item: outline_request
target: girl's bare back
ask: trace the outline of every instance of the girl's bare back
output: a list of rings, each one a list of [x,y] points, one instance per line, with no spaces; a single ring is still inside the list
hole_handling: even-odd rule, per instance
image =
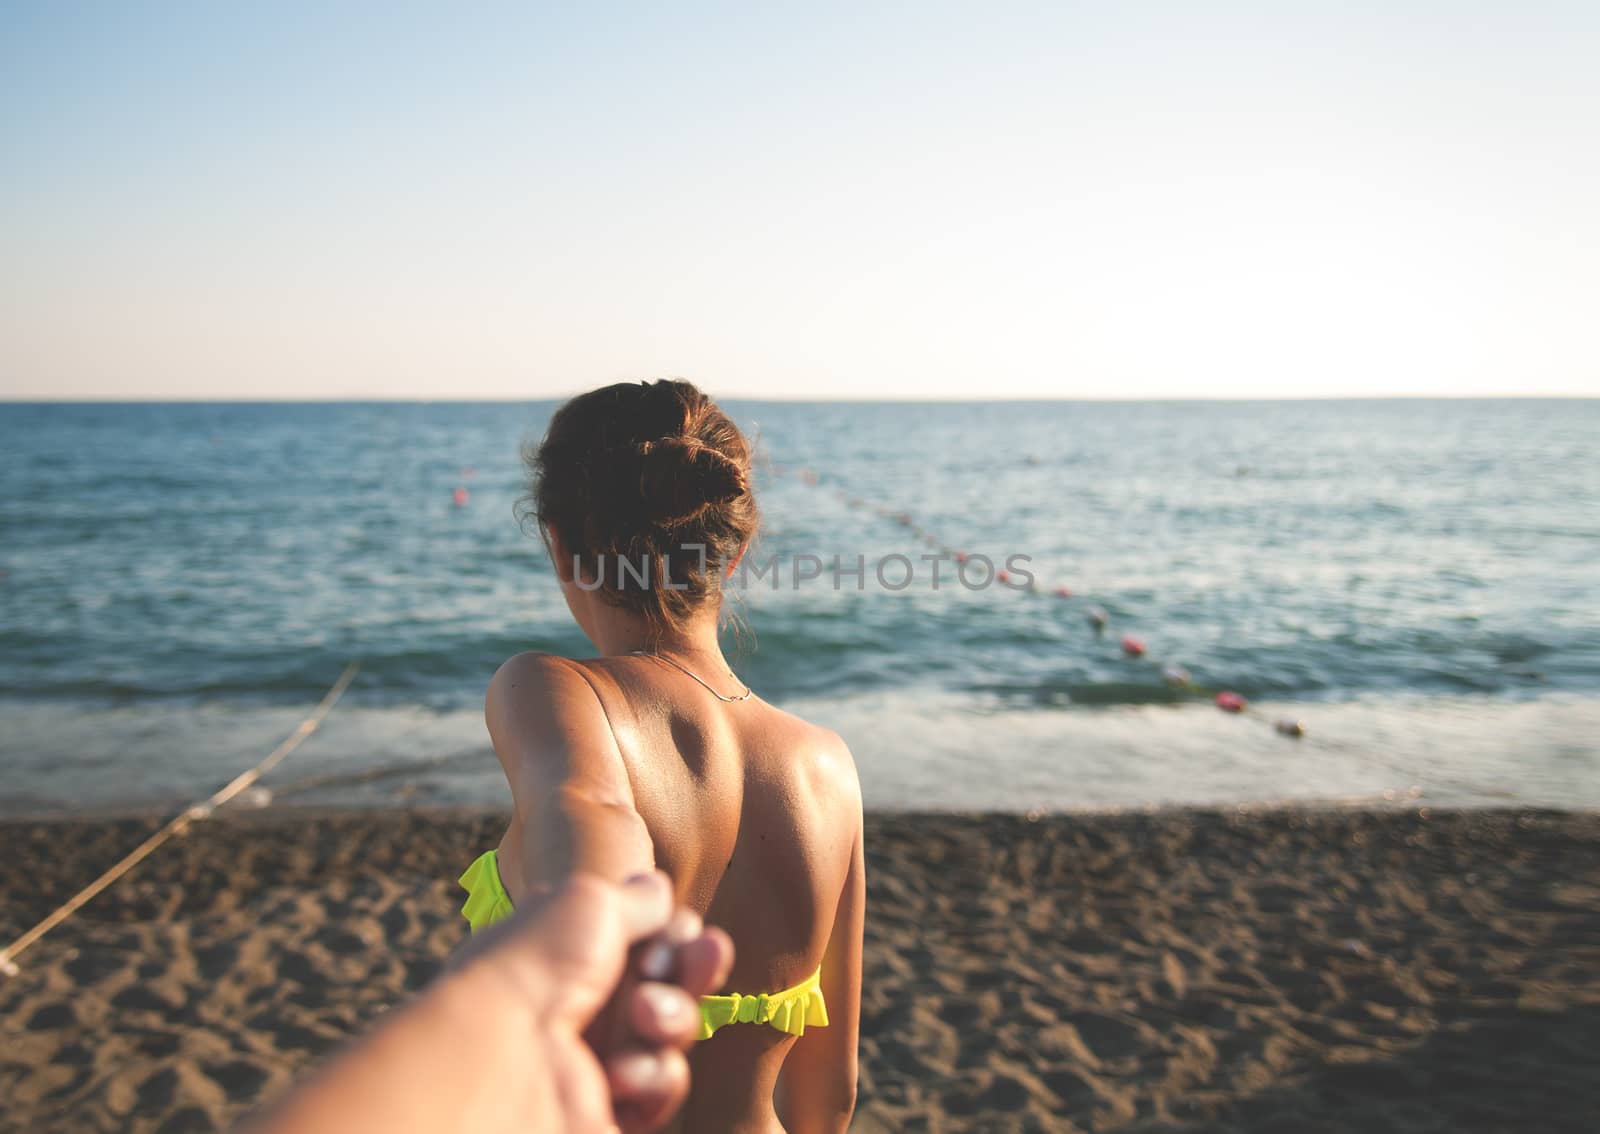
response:
[[[501,873],[515,901],[577,865],[619,877],[653,863],[672,877],[679,902],[730,933],[737,955],[726,991],[752,996],[793,987],[818,970],[830,1022],[798,1037],[761,1025],[725,1026],[690,1052],[693,1087],[676,1129],[697,1131],[844,1130],[854,1105],[864,891],[861,800],[853,760],[839,737],[752,697],[730,703],[653,657],[621,656],[576,662],[531,653],[510,660],[496,675],[486,704],[489,727],[518,801],[518,813],[500,847]]]
[[[638,812],[649,832],[657,865],[673,879],[680,902],[731,934],[737,950],[728,990],[752,995],[792,987],[820,967],[831,1023],[798,1039],[767,1027],[723,1027],[690,1054],[694,1082],[716,1087],[694,1091],[679,1121],[684,1130],[767,1129],[780,1072],[796,1044],[829,1049],[822,1059],[842,1059],[844,1047],[855,1052],[857,975],[834,968],[860,966],[846,955],[825,958],[860,845],[861,805],[854,762],[840,737],[753,698],[729,704],[650,657],[582,662],[617,737]]]

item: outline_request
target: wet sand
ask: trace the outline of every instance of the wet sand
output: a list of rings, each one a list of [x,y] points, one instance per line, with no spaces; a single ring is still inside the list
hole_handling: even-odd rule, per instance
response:
[[[1590,1131],[1600,1100],[1600,814],[1270,810],[1043,816],[877,814],[869,817],[870,889],[859,1130]],[[218,819],[171,843],[22,957],[20,975],[0,981],[0,1130],[207,1130],[226,1124],[283,1088],[306,1066],[433,976],[463,933],[453,876],[503,829],[497,815],[261,812]],[[0,823],[0,940],[9,941],[133,846],[155,821]]]

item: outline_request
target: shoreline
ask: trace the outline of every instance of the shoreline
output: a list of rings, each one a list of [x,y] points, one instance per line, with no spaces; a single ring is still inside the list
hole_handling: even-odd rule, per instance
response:
[[[1383,816],[1427,810],[1430,814],[1588,816],[1600,817],[1600,806],[1585,803],[1564,807],[1538,803],[1438,800],[1416,787],[1347,796],[1271,798],[1239,801],[1134,803],[1032,808],[918,806],[899,808],[868,805],[866,816],[887,819],[916,816],[1009,819],[1032,823],[1071,818],[1094,820],[1142,816],[1197,816],[1256,815],[1277,813],[1332,814],[1368,813]],[[196,823],[196,827],[213,824],[279,824],[331,818],[371,818],[380,823],[393,816],[424,816],[459,821],[509,817],[510,809],[471,802],[436,802],[410,803],[387,800],[364,802],[251,803],[248,792]],[[0,811],[0,839],[7,828],[38,824],[71,826],[76,824],[166,822],[197,801],[159,806],[142,804],[129,807]]]
[[[1239,806],[1040,814],[870,811],[860,1130],[986,1130],[1579,1130],[1600,1107],[1592,1053],[1600,1047],[1600,812],[1391,806],[1382,809]],[[22,955],[18,976],[1,980],[0,1129],[215,1129],[235,1120],[432,977],[464,933],[454,878],[499,832],[503,811],[274,808],[220,813],[169,844]],[[157,818],[0,820],[0,940],[10,941],[134,846]]]
[[[869,808],[1085,811],[1230,806],[1240,801],[1300,806],[1382,804],[1385,791],[1401,794],[1419,786],[1429,804],[1480,807],[1600,808],[1600,696],[1550,692],[1531,699],[1396,696],[1323,703],[1259,700],[1260,719],[1240,718],[1204,703],[1058,707],[1039,689],[980,692],[897,687],[786,699],[784,707],[850,740]],[[187,804],[257,762],[297,728],[307,707],[137,705],[115,710],[13,704],[10,730],[0,744],[0,769],[15,781],[0,803],[0,818],[157,813]],[[266,779],[276,805],[349,808],[500,807],[507,804],[504,777],[484,731],[481,707],[437,712],[414,705],[376,708],[343,701],[304,747]],[[1280,736],[1271,724],[1278,715],[1304,721],[1310,732],[1299,740]]]

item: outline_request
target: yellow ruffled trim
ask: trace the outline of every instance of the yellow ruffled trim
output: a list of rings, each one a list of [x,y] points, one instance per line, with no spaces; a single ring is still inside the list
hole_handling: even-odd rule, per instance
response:
[[[722,1027],[732,1023],[765,1024],[789,1035],[802,1036],[807,1026],[821,1027],[829,1024],[824,997],[820,985],[820,967],[806,980],[790,988],[773,994],[706,996],[700,998],[701,1027],[697,1039],[705,1040]],[[469,894],[461,910],[473,933],[511,916],[515,910],[498,871],[498,851],[493,849],[479,856],[457,880]]]
[[[474,933],[512,915],[514,908],[500,878],[497,863],[497,850],[491,849],[478,857],[458,879],[458,884],[468,891],[468,896],[460,911]]]
[[[820,966],[813,974],[800,984],[773,994],[706,996],[700,998],[702,1025],[697,1039],[705,1040],[721,1027],[731,1023],[766,1024],[784,1033],[796,1036],[803,1035],[807,1026],[827,1026],[829,1022],[820,982]]]

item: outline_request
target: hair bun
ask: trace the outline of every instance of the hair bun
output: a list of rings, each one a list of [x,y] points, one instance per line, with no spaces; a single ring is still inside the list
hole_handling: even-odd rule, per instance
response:
[[[639,492],[647,515],[655,524],[670,525],[694,520],[710,507],[734,500],[748,490],[746,475],[738,464],[720,452],[691,437],[669,437],[636,445],[639,462]]]

